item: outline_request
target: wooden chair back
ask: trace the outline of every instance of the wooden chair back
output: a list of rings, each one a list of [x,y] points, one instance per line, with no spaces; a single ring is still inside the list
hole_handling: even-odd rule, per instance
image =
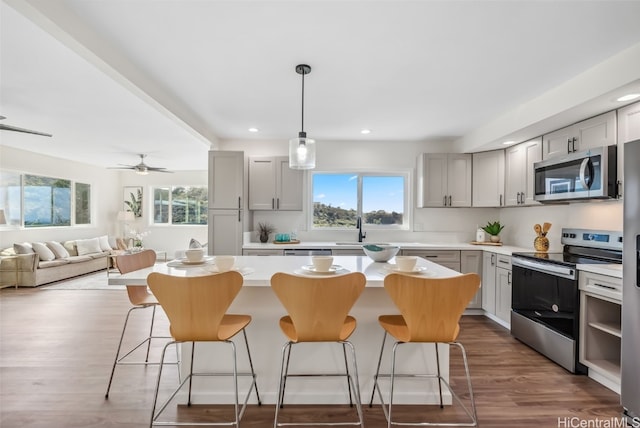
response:
[[[459,320],[465,309],[480,287],[480,278],[477,274],[473,273],[447,278],[429,278],[398,274],[393,273],[385,277],[384,286],[390,296],[400,311],[407,325],[411,342],[450,342],[456,340],[459,330]]]
[[[116,260],[116,265],[120,273],[122,274],[149,267],[153,266],[156,261],[156,254],[154,250],[149,249],[134,253],[117,255]],[[149,295],[146,287],[138,286],[126,286],[129,299],[132,304],[137,305],[144,301]]]
[[[148,276],[147,282],[152,292],[156,297],[170,321],[170,331],[176,341],[219,341],[218,331],[224,315],[242,287],[243,281],[242,275],[234,270],[222,273],[200,276],[178,277],[154,272]]]
[[[293,323],[297,334],[297,342],[314,341],[340,341],[340,334],[349,312],[364,289],[366,282],[366,277],[360,271],[347,274],[329,277],[307,277],[281,273],[274,274],[271,279],[271,287],[285,308]]]

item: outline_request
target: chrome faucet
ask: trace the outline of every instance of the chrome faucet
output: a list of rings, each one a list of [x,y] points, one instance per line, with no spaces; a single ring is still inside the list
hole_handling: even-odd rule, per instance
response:
[[[356,222],[356,226],[358,229],[358,242],[363,242],[363,238],[364,240],[366,237],[366,233],[367,232],[363,233],[362,228],[362,220],[360,216],[358,216]]]

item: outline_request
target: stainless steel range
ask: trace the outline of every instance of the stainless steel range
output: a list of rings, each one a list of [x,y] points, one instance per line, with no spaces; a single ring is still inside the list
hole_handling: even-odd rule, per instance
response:
[[[577,264],[622,264],[622,232],[578,229],[562,229],[563,253],[512,253],[512,293],[511,334],[518,339],[573,373],[587,373],[587,368],[578,362],[579,314],[579,300]]]

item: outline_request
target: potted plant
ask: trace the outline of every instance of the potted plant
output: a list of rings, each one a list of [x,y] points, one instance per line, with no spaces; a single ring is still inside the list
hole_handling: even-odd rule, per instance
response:
[[[261,243],[265,243],[268,242],[269,238],[269,234],[275,231],[275,227],[272,225],[268,223],[263,223],[259,222],[258,225],[258,231],[257,229],[259,239]]]
[[[499,235],[501,231],[505,226],[501,225],[499,221],[494,221],[496,222],[488,222],[486,226],[482,227],[483,230],[490,235],[490,241],[496,243],[500,242],[500,238]]]

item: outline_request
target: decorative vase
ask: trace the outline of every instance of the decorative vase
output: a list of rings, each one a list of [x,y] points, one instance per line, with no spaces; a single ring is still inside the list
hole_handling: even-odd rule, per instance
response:
[[[534,249],[539,252],[547,252],[549,248],[549,239],[545,236],[539,236],[534,239]]]
[[[490,237],[490,241],[494,243],[499,243],[500,241],[500,236],[498,235],[491,235]]]
[[[261,243],[265,243],[268,242],[269,238],[269,234],[267,233],[261,233],[260,232],[259,239]]]

